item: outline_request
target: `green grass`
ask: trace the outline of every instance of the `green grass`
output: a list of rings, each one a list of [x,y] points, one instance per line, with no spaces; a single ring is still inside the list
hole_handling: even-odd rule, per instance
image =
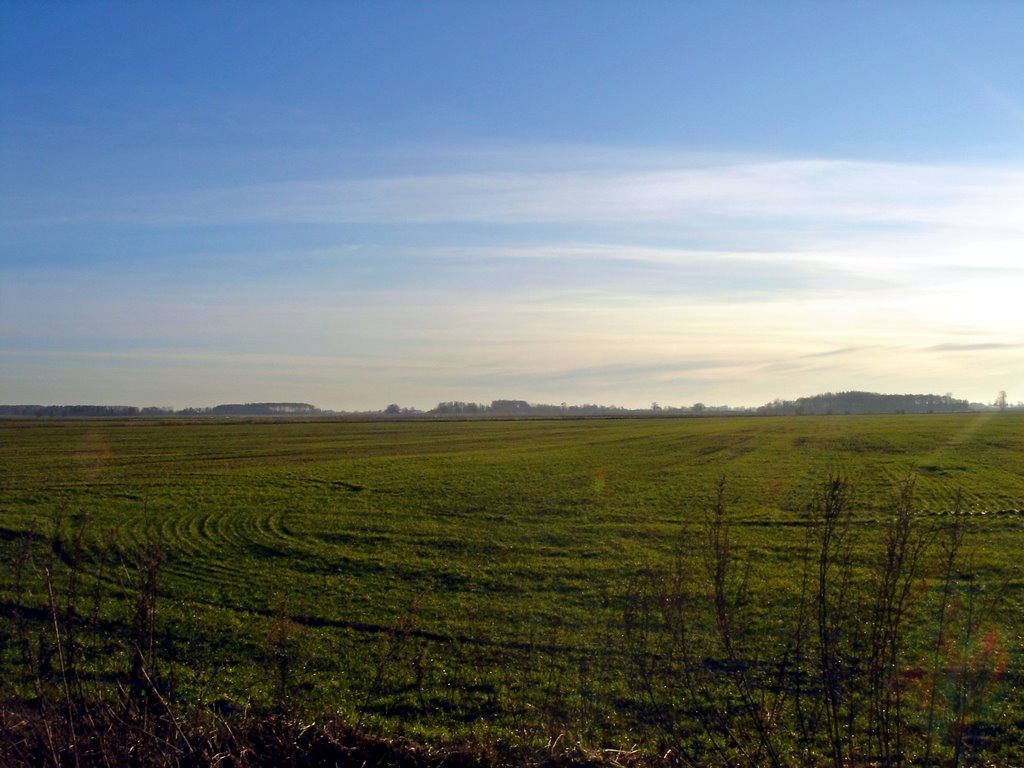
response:
[[[916,509],[938,519],[962,495],[976,572],[1003,591],[998,610],[1009,653],[1020,654],[1024,515],[1007,513],[1024,507],[1024,414],[995,414],[538,421],[396,422],[85,422],[0,422],[0,594],[6,618],[18,602],[42,623],[47,607],[43,573],[57,519],[67,532],[84,525],[79,641],[93,650],[89,669],[109,680],[125,663],[124,638],[134,602],[132,559],[152,540],[164,547],[157,621],[166,667],[174,672],[176,697],[202,706],[225,700],[260,709],[274,704],[276,606],[285,598],[291,619],[288,653],[291,707],[303,712],[339,711],[355,719],[426,735],[479,734],[504,738],[543,738],[546,730],[569,729],[598,741],[630,743],[634,736],[633,695],[619,665],[623,597],[638,571],[669,562],[683,523],[698,521],[720,475],[727,479],[726,497],[742,551],[752,564],[764,606],[795,583],[801,522],[809,501],[829,471],[845,472],[855,488],[857,520],[869,529],[885,519],[894,490],[908,475],[916,478]],[[20,669],[10,623],[1,651],[4,697],[31,696],[32,671]],[[36,531],[27,594],[16,596],[13,574],[24,534]],[[999,717],[1022,718],[1020,694],[1007,688]],[[403,616],[417,630],[396,646],[392,628]]]

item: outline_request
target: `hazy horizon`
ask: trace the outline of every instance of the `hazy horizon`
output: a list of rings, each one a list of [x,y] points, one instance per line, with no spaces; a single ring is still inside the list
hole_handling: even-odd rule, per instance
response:
[[[0,403],[0,408],[135,408],[177,413],[211,411],[221,408],[236,408],[278,406],[308,407],[321,414],[367,414],[388,412],[397,405],[402,411],[395,410],[393,415],[426,414],[438,411],[455,415],[487,415],[492,407],[500,408],[493,413],[500,415],[510,415],[509,404],[525,403],[531,408],[561,408],[573,412],[597,413],[606,411],[639,413],[658,412],[673,414],[695,412],[725,413],[731,411],[738,413],[750,413],[756,411],[773,414],[773,407],[790,407],[805,401],[824,400],[832,396],[867,395],[878,399],[933,397],[953,400],[964,405],[1018,409],[1024,407],[1024,403],[1008,400],[1005,391],[998,393],[997,402],[969,401],[952,393],[876,393],[846,390],[838,392],[819,393],[780,398],[755,405],[740,405],[728,403],[659,403],[655,401],[643,406],[625,406],[615,403],[593,403],[570,399],[559,403],[528,401],[512,397],[497,398],[489,402],[463,401],[448,399],[426,406],[391,403],[364,409],[332,409],[304,400],[281,402],[257,402],[229,401],[221,403],[196,403],[174,406],[166,405],[104,402],[78,403]],[[875,403],[875,409],[853,411],[837,406],[835,413],[902,413],[904,409],[886,410],[899,407],[889,403],[881,404]],[[932,412],[929,404],[918,405],[909,412],[917,413]],[[467,407],[463,410],[445,410],[454,406]],[[940,410],[942,414],[958,410]],[[542,409],[534,413],[548,413]]]
[[[1003,389],[1012,403],[1024,398],[1024,81],[1024,5],[1012,3],[495,3],[255,4],[0,3],[0,403],[93,403],[183,407],[246,402],[309,402],[330,410],[380,410],[390,403],[425,409],[448,400],[487,402],[501,398],[624,406],[712,404],[747,406],[835,391],[944,394],[987,404]]]

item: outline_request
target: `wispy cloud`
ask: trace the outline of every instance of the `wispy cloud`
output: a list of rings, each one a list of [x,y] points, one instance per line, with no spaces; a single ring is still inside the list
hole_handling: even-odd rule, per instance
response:
[[[949,352],[974,351],[1007,350],[1013,350],[1024,349],[1024,342],[1020,343],[948,343],[940,344],[928,347],[928,351]]]
[[[111,255],[62,268],[44,263],[4,268],[0,336],[8,361],[35,344],[36,386],[60,371],[91,371],[103,356],[122,373],[125,390],[160,367],[176,382],[206,380],[210,392],[255,370],[298,399],[314,399],[304,388],[319,386],[324,406],[370,407],[383,397],[423,405],[428,398],[520,396],[543,400],[598,398],[624,403],[705,401],[751,403],[828,389],[871,388],[928,391],[986,390],[1007,379],[1024,380],[1019,353],[1024,334],[1018,303],[1024,288],[1024,168],[887,164],[821,160],[666,156],[664,165],[650,152],[635,162],[615,152],[586,147],[545,172],[542,163],[518,171],[500,152],[483,153],[458,172],[324,181],[286,181],[236,188],[68,204],[68,217],[98,222],[105,232],[136,226],[158,238],[169,232],[215,229],[246,236],[246,247],[218,248],[217,239],[154,258],[109,239]],[[43,221],[13,207],[4,216],[31,230]],[[294,231],[315,232],[314,244],[280,247]],[[260,246],[265,232],[276,232],[273,244]]]
[[[819,231],[824,227],[869,226],[892,228],[921,226],[960,227],[1021,233],[1024,210],[1024,168],[959,165],[921,165],[817,159],[749,160],[714,157],[701,163],[693,158],[684,166],[673,165],[674,155],[658,169],[605,168],[615,162],[614,150],[606,150],[607,161],[589,159],[593,166],[547,171],[491,170],[326,180],[291,180],[172,194],[133,194],[130,199],[106,200],[94,208],[87,200],[64,201],[70,217],[97,217],[167,224],[260,222],[414,224],[446,222],[481,223],[617,222],[706,223],[739,221],[799,227],[803,223]]]

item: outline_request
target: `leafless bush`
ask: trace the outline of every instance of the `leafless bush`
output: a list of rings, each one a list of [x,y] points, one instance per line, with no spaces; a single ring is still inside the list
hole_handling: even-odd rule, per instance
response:
[[[773,595],[770,607],[754,605],[767,597],[752,574],[751,558],[737,542],[720,483],[697,530],[683,530],[671,568],[640,570],[627,589],[623,619],[628,682],[644,704],[640,719],[691,765],[847,765],[963,764],[972,746],[971,726],[1007,663],[996,639],[984,640],[990,607],[981,605],[963,571],[964,526],[958,509],[936,521],[914,513],[913,482],[910,478],[898,488],[880,528],[856,517],[849,482],[837,474],[826,478],[809,507],[797,560],[799,577],[787,580],[788,593]]]

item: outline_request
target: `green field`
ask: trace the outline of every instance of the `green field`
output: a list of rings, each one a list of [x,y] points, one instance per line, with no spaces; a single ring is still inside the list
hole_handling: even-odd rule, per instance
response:
[[[52,615],[44,573],[52,571],[56,609],[72,622],[81,672],[97,690],[115,681],[128,664],[132,617],[138,603],[139,564],[147,547],[161,550],[152,654],[168,696],[185,705],[256,711],[282,707],[309,716],[331,711],[376,728],[433,738],[455,736],[542,742],[562,733],[590,744],[665,746],[668,731],[651,726],[652,691],[637,686],[632,664],[637,641],[626,625],[646,573],[671,566],[678,552],[699,548],[705,511],[722,476],[736,557],[748,578],[752,615],[771,626],[776,602],[781,617],[801,577],[800,549],[809,506],[831,472],[848,476],[863,548],[880,539],[897,489],[912,476],[915,514],[923,527],[943,521],[958,504],[968,537],[959,582],[979,587],[1005,663],[972,717],[988,729],[972,748],[1021,757],[1024,711],[1020,680],[1024,606],[1024,413],[939,415],[429,422],[287,421],[0,421],[0,579],[3,697],[31,699],[43,673],[25,667],[19,637],[31,636],[34,666]]]

